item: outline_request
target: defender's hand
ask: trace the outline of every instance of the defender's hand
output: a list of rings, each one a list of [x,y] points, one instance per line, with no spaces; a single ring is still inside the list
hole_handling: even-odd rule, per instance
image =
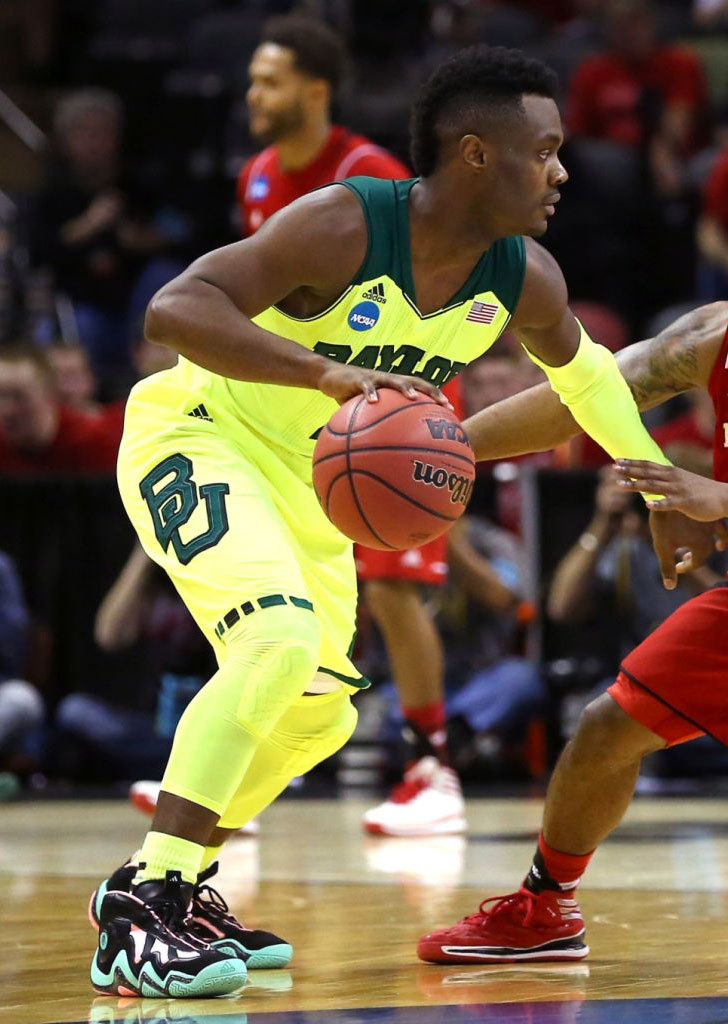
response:
[[[378,401],[377,388],[391,388],[399,391],[411,400],[419,393],[426,395],[445,407],[454,408],[439,388],[417,377],[385,373],[349,366],[335,364],[323,371],[318,381],[318,389],[341,404],[362,393],[370,403]]]
[[[697,522],[687,517],[680,512],[667,510],[662,512],[650,511],[650,526],[654,549],[659,561],[664,587],[669,590],[674,589],[677,584],[677,576],[701,567],[714,550],[725,550],[727,536],[725,524],[720,520],[712,522]]]
[[[674,466],[664,466],[649,462],[632,460],[619,460],[616,465],[619,486],[623,489],[661,495],[661,498],[648,500],[647,505],[651,510],[663,512],[670,510],[680,511],[690,518],[704,522],[713,522],[728,514],[728,485],[713,480]],[[722,534],[725,538],[725,527]]]

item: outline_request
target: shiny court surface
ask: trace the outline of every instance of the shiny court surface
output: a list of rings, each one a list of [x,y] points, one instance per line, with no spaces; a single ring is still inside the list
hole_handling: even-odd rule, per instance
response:
[[[1,805],[0,816],[0,1021],[14,1024],[179,1022],[210,1024],[422,1024],[496,1022],[522,1024],[728,1024],[728,800],[637,800],[619,832],[596,854],[580,896],[587,919],[591,957],[580,964],[428,967],[415,959],[414,946],[420,933],[473,911],[481,898],[513,891],[529,865],[542,805],[536,800],[480,800],[469,803],[469,836],[413,840],[374,839],[360,833],[359,816],[367,804],[355,799],[332,801],[282,800],[264,814],[260,839],[233,839],[216,883],[237,913],[250,924],[270,927],[294,943],[297,952],[290,971],[251,971],[247,988],[235,998],[220,1000],[139,1000],[95,996],[87,977],[95,939],[86,919],[87,896],[95,884],[139,845],[146,822],[123,802],[62,802]]]

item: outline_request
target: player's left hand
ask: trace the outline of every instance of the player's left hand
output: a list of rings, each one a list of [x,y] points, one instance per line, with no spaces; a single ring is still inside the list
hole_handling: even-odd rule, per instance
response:
[[[449,409],[453,408],[446,395],[436,386],[421,378],[377,371],[337,363],[327,360],[332,366],[326,366],[317,383],[318,389],[341,404],[361,393],[371,403],[378,401],[377,389],[386,388],[397,390],[410,399],[415,399],[418,394],[423,394]]]

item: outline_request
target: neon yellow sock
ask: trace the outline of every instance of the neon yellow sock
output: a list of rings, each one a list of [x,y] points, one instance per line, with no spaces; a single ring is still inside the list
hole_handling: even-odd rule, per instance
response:
[[[139,855],[139,864],[145,864],[144,868],[140,867],[134,879],[134,884],[149,880],[164,879],[167,871],[174,870],[181,872],[183,881],[195,884],[205,850],[202,845],[182,838],[150,830],[146,837]]]
[[[202,859],[199,870],[201,872],[207,869],[213,862],[219,858],[223,846],[218,846],[216,847],[206,847],[203,853]]]

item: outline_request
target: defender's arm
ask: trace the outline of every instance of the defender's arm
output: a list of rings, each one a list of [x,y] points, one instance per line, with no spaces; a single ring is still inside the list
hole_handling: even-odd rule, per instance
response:
[[[617,355],[617,363],[639,409],[645,411],[690,388],[707,386],[728,322],[728,302],[715,302],[692,311],[679,318],[654,337],[627,347]],[[501,459],[530,452],[550,450],[579,434],[582,430],[571,413],[545,382],[472,415],[464,425],[478,460]]]

